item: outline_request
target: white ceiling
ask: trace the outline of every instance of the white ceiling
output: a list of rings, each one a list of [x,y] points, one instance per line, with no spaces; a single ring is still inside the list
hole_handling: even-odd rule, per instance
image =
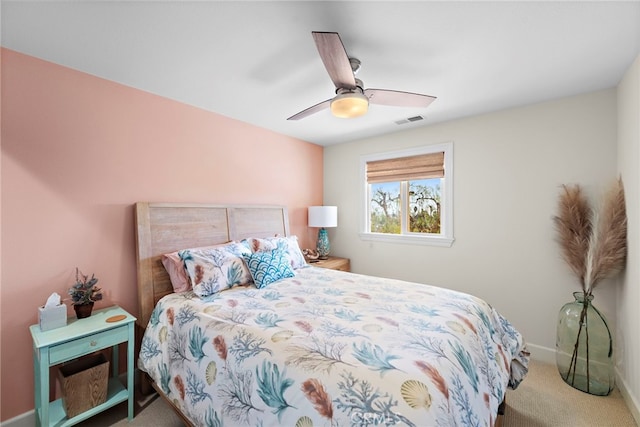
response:
[[[137,1],[1,1],[1,42],[4,47],[285,134],[325,146],[360,138],[615,86],[640,51],[640,1],[550,2],[316,1]],[[286,121],[287,117],[333,96],[334,89],[313,42],[311,31],[338,31],[349,55],[363,61],[358,76],[367,87],[417,92],[438,97],[426,110],[372,105],[367,116],[354,119],[336,119],[326,110],[299,121]],[[420,114],[426,119],[400,126],[394,122]]]

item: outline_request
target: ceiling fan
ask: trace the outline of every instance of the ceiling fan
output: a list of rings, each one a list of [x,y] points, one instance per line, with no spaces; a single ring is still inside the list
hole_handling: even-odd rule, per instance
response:
[[[382,89],[364,89],[363,81],[354,77],[361,65],[360,60],[348,56],[338,33],[334,32],[317,32],[313,31],[312,35],[322,60],[328,73],[336,88],[336,96],[308,108],[288,118],[287,120],[299,120],[329,107],[334,116],[344,118],[351,118],[363,115],[368,111],[369,103],[391,106],[425,108],[437,98],[431,96],[408,92]]]

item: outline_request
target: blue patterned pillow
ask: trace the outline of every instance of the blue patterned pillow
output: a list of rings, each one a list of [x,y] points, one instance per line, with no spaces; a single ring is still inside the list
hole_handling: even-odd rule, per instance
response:
[[[263,288],[270,284],[285,278],[294,277],[295,274],[291,266],[291,259],[285,251],[281,250],[274,250],[265,252],[257,252],[250,254],[242,254],[257,288]]]
[[[245,246],[238,243],[231,243],[220,247],[199,248],[183,250],[178,252],[179,257],[183,260],[187,275],[191,283],[192,288],[195,294],[201,297],[206,297],[237,285],[244,285],[251,282],[251,275],[243,261],[243,255],[251,252]]]

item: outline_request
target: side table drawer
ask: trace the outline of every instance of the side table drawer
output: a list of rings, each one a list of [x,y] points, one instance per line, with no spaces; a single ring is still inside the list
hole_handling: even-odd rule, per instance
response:
[[[128,340],[128,329],[126,325],[118,328],[113,329],[56,345],[50,348],[50,364],[52,365],[76,358],[95,351],[110,347]]]

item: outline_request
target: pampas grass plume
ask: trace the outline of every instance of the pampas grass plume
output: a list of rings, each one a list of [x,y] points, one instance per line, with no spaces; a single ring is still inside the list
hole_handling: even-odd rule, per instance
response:
[[[588,253],[592,226],[592,213],[587,199],[579,185],[569,186],[563,184],[558,206],[559,214],[553,218],[558,234],[557,240],[561,247],[563,258],[577,277],[583,290],[586,291],[585,285],[586,267],[586,254]]]
[[[619,273],[625,267],[627,248],[627,220],[625,206],[624,187],[620,177],[605,195],[602,206],[597,210],[591,210],[588,201],[579,185],[569,186],[563,185],[558,204],[558,215],[553,218],[557,233],[557,240],[562,250],[562,256],[577,277],[585,294],[591,294],[594,288],[604,279]]]
[[[587,269],[586,286],[588,291],[592,291],[601,281],[618,273],[624,268],[626,262],[627,244],[627,219],[625,207],[625,199],[623,181],[619,178],[606,194],[602,208],[599,213],[590,244],[590,248],[587,259]]]

